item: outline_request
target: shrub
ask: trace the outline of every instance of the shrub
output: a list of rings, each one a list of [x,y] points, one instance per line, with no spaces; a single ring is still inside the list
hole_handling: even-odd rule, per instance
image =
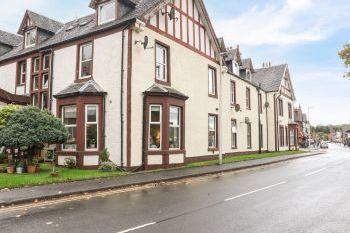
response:
[[[4,163],[5,159],[7,158],[5,154],[4,153],[0,153],[0,164]]]
[[[114,163],[110,161],[106,162],[102,162],[100,165],[99,170],[102,171],[107,172],[111,172],[117,170],[117,165]]]
[[[76,162],[75,158],[71,157],[67,158],[64,160],[64,166],[69,169],[73,169],[76,168]]]
[[[109,162],[110,161],[109,156],[110,158],[110,153],[109,153],[107,148],[103,149],[103,150],[100,155],[100,159],[101,163],[105,162]]]

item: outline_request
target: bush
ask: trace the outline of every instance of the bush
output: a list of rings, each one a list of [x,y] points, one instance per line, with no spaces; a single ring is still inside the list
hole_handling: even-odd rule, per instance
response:
[[[0,153],[0,164],[3,164],[4,163],[6,158],[7,158],[5,154],[4,153]]]
[[[67,158],[64,160],[64,166],[69,169],[73,169],[76,168],[76,162],[75,158],[71,157]]]
[[[100,159],[101,163],[105,162],[109,162],[110,161],[109,156],[110,158],[110,153],[109,153],[107,148],[103,149],[103,150],[100,155]]]
[[[102,162],[100,165],[99,170],[102,171],[107,172],[111,172],[117,170],[117,165],[114,163],[110,161],[108,162]]]

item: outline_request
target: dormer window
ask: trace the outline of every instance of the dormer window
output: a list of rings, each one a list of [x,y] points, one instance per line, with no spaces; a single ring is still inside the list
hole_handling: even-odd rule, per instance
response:
[[[233,61],[232,62],[232,70],[234,74],[239,75],[239,66],[237,62]]]
[[[35,46],[36,42],[36,36],[37,32],[36,29],[32,29],[32,30],[25,32],[25,48],[27,48]]]
[[[250,81],[251,79],[251,71],[250,70],[246,70],[246,79]]]
[[[103,24],[115,20],[116,16],[116,5],[114,0],[112,0],[104,3],[98,6],[98,20],[99,24]]]

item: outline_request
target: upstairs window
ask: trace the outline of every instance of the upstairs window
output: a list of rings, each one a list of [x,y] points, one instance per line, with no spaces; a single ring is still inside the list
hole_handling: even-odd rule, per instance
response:
[[[263,106],[262,99],[262,95],[260,92],[258,98],[259,96],[259,111],[261,115],[263,112]]]
[[[33,72],[35,73],[39,72],[40,66],[40,59],[41,58],[37,57],[33,59]]]
[[[288,113],[289,119],[292,119],[292,107],[291,103],[288,103]]]
[[[93,46],[92,42],[90,42],[80,46],[80,65],[79,78],[82,79],[87,78],[91,78],[92,74],[93,56]]]
[[[99,6],[98,8],[99,24],[103,24],[115,20],[116,16],[116,8],[115,1],[113,0],[114,1],[109,1],[100,5]]]
[[[246,88],[246,106],[248,110],[251,110],[251,95],[250,88]]]
[[[22,61],[24,62],[20,62],[18,66],[19,71],[18,72],[18,76],[19,74],[17,81],[18,79],[17,84],[20,85],[24,85],[26,81],[26,61]]]
[[[36,42],[36,36],[37,32],[36,29],[32,29],[34,30],[27,31],[25,34],[25,48],[27,48],[35,46]]]
[[[231,105],[236,105],[236,83],[233,81],[231,81],[230,91],[231,95]]]
[[[48,74],[44,74],[42,77],[42,89],[47,89],[49,86],[49,75]]]
[[[283,106],[283,100],[282,99],[278,99],[278,105],[279,109],[278,107],[279,112],[279,116],[283,116],[284,115]]]
[[[157,43],[156,46],[156,81],[167,82],[168,82],[168,48]]]
[[[50,67],[50,55],[48,54],[46,55],[44,55],[43,60],[43,70],[48,70]]]
[[[40,89],[39,88],[39,77],[40,76],[36,75],[34,77],[33,75],[32,83],[32,87],[33,91]]]
[[[209,67],[208,74],[208,80],[209,96],[216,97],[217,95],[217,90],[216,85],[217,87],[216,73],[216,69],[215,69],[211,67]]]

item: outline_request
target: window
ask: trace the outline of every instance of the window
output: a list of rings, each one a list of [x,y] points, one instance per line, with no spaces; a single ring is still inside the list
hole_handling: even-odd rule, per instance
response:
[[[252,130],[251,125],[251,123],[248,123],[247,126],[247,148],[250,149],[252,148],[252,133],[251,128]]]
[[[25,48],[31,47],[35,46],[36,42],[36,33],[37,35],[36,29],[32,29],[34,30],[27,31],[25,34]]]
[[[114,1],[110,1],[103,4],[99,5],[98,11],[99,19],[99,24],[103,24],[115,20],[116,16],[116,8],[115,1],[113,0]]]
[[[249,111],[251,108],[251,99],[250,88],[246,88],[246,106]]]
[[[233,149],[237,149],[237,121],[235,120],[231,120],[231,148]]]
[[[282,126],[280,126],[280,133],[279,131],[280,135],[279,134],[280,138],[280,147],[284,147],[285,143],[284,142],[285,139],[284,134],[284,127]]]
[[[292,107],[291,103],[288,103],[288,113],[289,119],[292,119]]]
[[[231,81],[231,89],[230,87],[231,95],[231,105],[236,105],[236,83],[233,81]]]
[[[48,54],[46,55],[44,55],[43,60],[43,70],[46,70],[50,68],[50,55]]]
[[[32,83],[33,90],[38,90],[39,88],[39,77],[40,76],[37,75],[33,76]]]
[[[42,80],[42,87],[43,89],[47,89],[49,84],[49,75],[48,74],[44,74]]]
[[[216,69],[215,69],[211,67],[209,67],[208,78],[209,95],[212,96],[216,96],[217,94],[217,90],[216,85],[217,87],[216,73]]]
[[[41,103],[42,101],[41,106],[41,108],[44,109],[48,109],[48,96],[47,92],[43,92],[41,95]]]
[[[158,105],[151,105],[150,108],[150,112],[149,119],[150,117],[149,124],[149,149],[151,149],[156,150],[161,148],[161,142],[162,132],[161,134],[162,126],[162,106]]]
[[[20,62],[19,65],[19,70],[18,85],[24,85],[26,81],[26,62],[24,61],[22,62]]]
[[[180,149],[180,144],[181,124],[181,109],[178,107],[172,107],[171,105],[169,112],[169,122],[170,126],[169,139],[169,145],[170,149]]]
[[[291,146],[295,146],[295,129],[291,128],[290,131],[290,144]]]
[[[40,66],[40,59],[41,58],[37,57],[33,59],[33,72],[39,72]]]
[[[165,47],[159,44],[156,44],[156,80],[163,82],[168,82],[168,48]]]
[[[62,120],[64,125],[67,129],[69,134],[67,142],[64,144],[63,145],[63,149],[66,150],[76,150],[77,146],[76,142],[77,130],[77,110],[76,106],[66,106],[62,108]]]
[[[209,146],[209,149],[216,149],[217,147],[217,116],[213,115],[210,115],[209,118],[208,122],[209,130],[208,134],[209,138],[208,142]]]
[[[283,100],[282,99],[278,99],[279,113],[280,116],[283,116],[284,115],[283,111],[284,113],[283,108]]]
[[[34,106],[38,106],[38,102],[39,102],[38,98],[38,94],[34,94],[33,96],[32,94],[32,105]]]
[[[285,141],[286,139],[285,143],[286,141],[285,145],[288,146],[289,145],[289,141],[287,140],[289,140],[288,135],[288,128],[286,125],[285,130],[285,139],[286,137]]]
[[[90,78],[92,75],[93,56],[93,45],[90,41],[90,43],[84,44],[80,46],[80,65],[79,78],[83,79],[86,78]]]
[[[263,112],[263,106],[262,99],[262,95],[263,94],[259,93],[259,111],[261,115]]]
[[[96,105],[86,105],[85,120],[85,135],[86,143],[85,141],[86,149],[89,150],[98,150],[98,106]]]
[[[246,79],[250,81],[251,79],[251,71],[250,70],[246,70]]]

